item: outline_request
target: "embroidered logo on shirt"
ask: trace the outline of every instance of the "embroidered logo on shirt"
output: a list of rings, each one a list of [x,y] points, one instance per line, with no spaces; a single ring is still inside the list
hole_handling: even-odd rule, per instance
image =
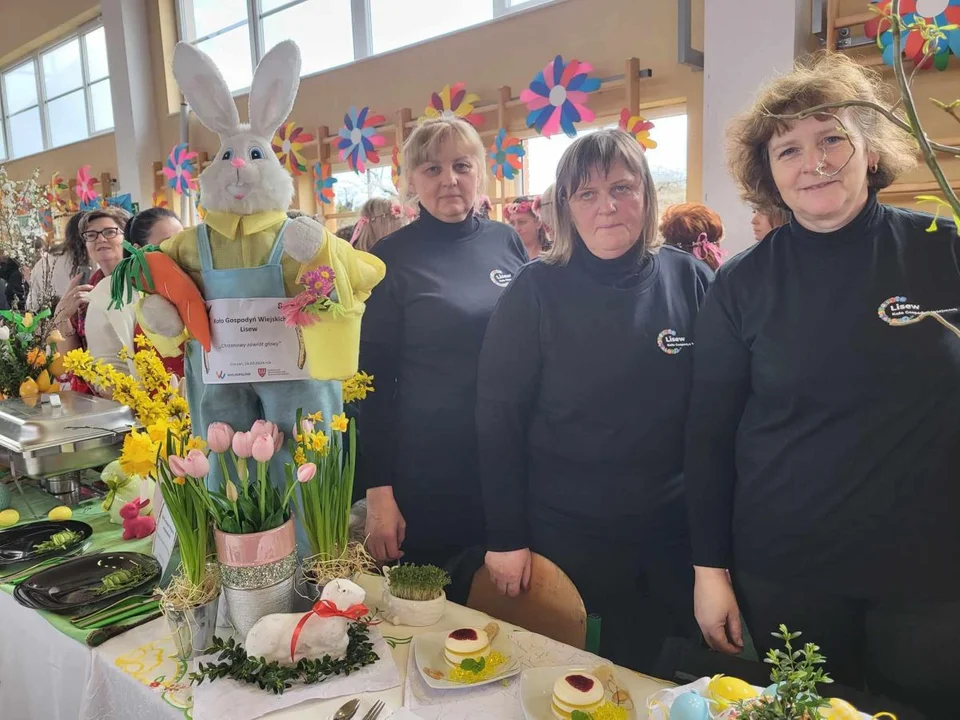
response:
[[[669,355],[675,355],[680,353],[683,348],[691,347],[695,344],[689,341],[683,336],[678,334],[677,331],[668,328],[661,331],[657,337],[657,344],[661,351]]]
[[[490,280],[496,285],[503,288],[507,287],[513,278],[513,273],[505,272],[499,269],[493,269],[490,274]]]
[[[911,302],[904,296],[893,296],[883,301],[878,308],[878,317],[884,322],[893,326],[901,326],[915,323],[927,317],[950,314],[960,312],[960,308],[953,308],[934,310],[924,310],[919,304]]]

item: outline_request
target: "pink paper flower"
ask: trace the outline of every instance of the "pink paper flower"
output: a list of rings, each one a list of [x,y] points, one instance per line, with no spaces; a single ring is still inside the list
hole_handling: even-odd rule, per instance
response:
[[[284,318],[285,325],[289,327],[308,326],[317,322],[318,318],[314,315],[306,311],[306,308],[316,301],[316,296],[309,292],[302,292],[293,298],[285,301],[280,304],[280,311]]]
[[[251,457],[254,438],[250,432],[236,432],[232,441],[232,447],[233,451],[238,457],[246,459]]]
[[[207,436],[207,442],[212,452],[219,453],[223,453],[230,449],[235,432],[230,426],[222,422],[215,422],[208,425]]]
[[[308,482],[315,477],[317,470],[316,464],[312,463],[307,463],[298,467],[297,472],[297,478],[300,483],[304,483]]]
[[[301,279],[301,283],[306,289],[314,294],[326,297],[331,293],[334,287],[335,273],[331,267],[327,266],[321,266],[313,270],[304,273]]]
[[[270,461],[275,452],[274,446],[274,441],[270,435],[262,435],[255,438],[252,445],[252,455],[255,460],[260,463],[265,463]]]

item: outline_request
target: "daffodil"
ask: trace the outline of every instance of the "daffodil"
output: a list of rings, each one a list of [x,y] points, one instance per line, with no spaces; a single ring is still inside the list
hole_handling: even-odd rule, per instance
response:
[[[304,449],[300,446],[298,446],[295,451],[293,458],[294,462],[298,465],[302,465],[306,463],[306,458]]]
[[[207,442],[202,438],[198,436],[192,436],[188,441],[185,449],[187,453],[188,452],[195,449],[201,451],[205,450],[207,446]]]
[[[318,411],[309,415],[304,416],[309,420],[317,424],[322,424],[324,420],[323,421],[323,416],[322,412]]]
[[[132,430],[125,438],[120,459],[120,465],[122,470],[129,475],[139,475],[143,477],[147,477],[155,472],[159,445],[153,441],[147,433],[136,430]]]
[[[333,431],[344,433],[348,428],[349,422],[344,412],[343,414],[334,415],[331,420],[330,426]]]
[[[172,477],[172,482],[177,485],[184,485],[186,482],[186,478],[177,476],[173,478]]]

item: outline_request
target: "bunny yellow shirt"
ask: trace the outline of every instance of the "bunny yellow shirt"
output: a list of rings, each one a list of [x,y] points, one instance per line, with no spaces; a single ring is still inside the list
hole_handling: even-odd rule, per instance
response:
[[[266,263],[282,226],[287,217],[282,211],[271,211],[242,216],[223,212],[207,211],[204,221],[207,226],[214,267],[218,269],[230,269],[259,266]],[[197,242],[197,231],[194,226],[163,242],[160,249],[186,270],[202,292],[201,266]],[[296,282],[301,265],[288,255],[284,255],[281,261],[286,292],[289,297],[295,295],[300,289]]]

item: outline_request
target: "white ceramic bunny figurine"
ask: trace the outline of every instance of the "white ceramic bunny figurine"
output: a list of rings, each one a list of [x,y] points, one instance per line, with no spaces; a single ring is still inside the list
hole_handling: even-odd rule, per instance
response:
[[[305,613],[273,614],[262,617],[248,632],[244,645],[249,657],[264,657],[267,662],[277,661],[282,665],[293,666],[303,658],[321,658],[327,655],[334,659],[342,658],[346,653],[349,642],[347,631],[353,619],[340,615],[324,616],[318,611],[310,611],[297,638],[295,653],[291,659],[291,640],[298,625],[304,620]],[[330,582],[325,586],[321,595],[321,602],[326,601],[340,613],[347,613],[353,608],[361,607],[366,596],[363,588],[349,580],[339,579]]]

